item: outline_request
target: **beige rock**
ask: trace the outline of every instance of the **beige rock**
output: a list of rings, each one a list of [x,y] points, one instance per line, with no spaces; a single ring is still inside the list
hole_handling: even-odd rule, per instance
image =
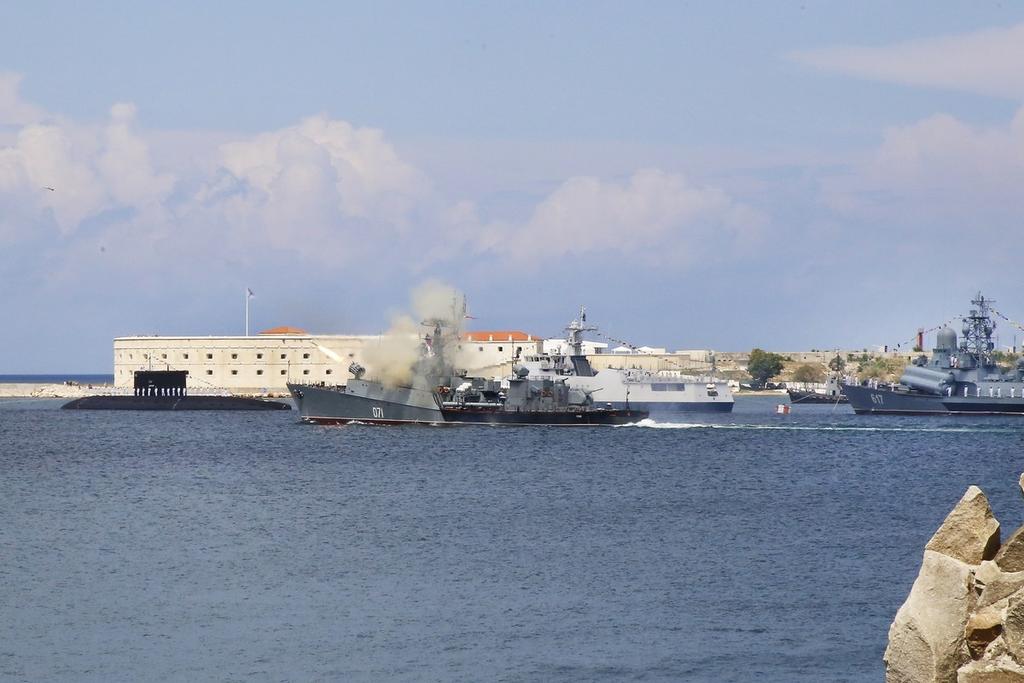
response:
[[[973,565],[994,557],[999,549],[1000,527],[993,514],[985,494],[976,486],[970,486],[964,495],[950,513],[926,545],[926,550],[937,552]],[[1011,571],[1001,565],[1003,571]]]
[[[1019,592],[1009,597],[1009,605],[1005,612],[1002,637],[1006,645],[1007,652],[1019,661],[1024,661],[1024,592]]]
[[[1016,529],[1002,546],[994,558],[995,561],[1003,572],[1017,572],[1024,571],[1024,526]]]
[[[1022,473],[1019,478],[1018,484],[1021,489],[1022,493],[1023,496],[1024,494],[1024,473]]]
[[[1001,572],[995,576],[987,575],[982,579],[976,575],[976,582],[984,584],[977,602],[977,609],[981,609],[1002,601],[1024,588],[1024,571],[1020,572]]]
[[[957,683],[1024,683],[1024,668],[1006,654],[992,660],[985,660],[973,661],[963,666],[957,673]]]
[[[930,681],[951,683],[957,680],[957,670],[971,658],[965,641],[965,629],[968,618],[974,608],[976,599],[973,582],[973,568],[963,561],[939,552],[926,549],[920,572],[908,597],[898,611],[889,631],[889,642],[884,656],[887,683],[911,683]]]
[[[1004,610],[993,608],[979,610],[970,615],[965,626],[965,639],[970,656],[974,659],[980,659],[988,647],[1003,632],[1003,624]]]
[[[976,582],[983,585],[987,584],[992,581],[996,580],[1004,573],[993,560],[985,560],[979,564],[975,571]]]

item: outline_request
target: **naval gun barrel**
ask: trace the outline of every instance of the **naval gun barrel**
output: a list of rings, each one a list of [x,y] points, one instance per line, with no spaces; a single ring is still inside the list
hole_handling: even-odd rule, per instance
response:
[[[906,368],[900,379],[900,383],[912,389],[934,394],[945,394],[948,387],[954,385],[955,379],[952,372],[942,372],[928,368],[911,365]]]

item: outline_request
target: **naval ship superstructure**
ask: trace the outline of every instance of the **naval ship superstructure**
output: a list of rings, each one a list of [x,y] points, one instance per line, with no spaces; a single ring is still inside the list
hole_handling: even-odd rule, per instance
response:
[[[995,346],[992,340],[995,324],[990,314],[992,301],[979,293],[971,302],[975,306],[963,320],[962,337],[958,346],[956,332],[946,326],[939,330],[931,358],[921,355],[905,368],[898,384],[892,386],[868,384],[846,385],[843,389],[856,414],[1024,414],[1024,359],[1019,360],[1011,371],[1005,372],[996,365],[993,356]]]
[[[637,422],[648,417],[648,411],[595,404],[589,392],[567,387],[564,380],[528,378],[529,371],[517,366],[513,376],[504,382],[468,376],[456,372],[448,350],[458,338],[457,325],[437,319],[428,322],[435,328],[424,341],[421,357],[412,370],[411,380],[402,386],[364,378],[365,370],[357,363],[350,364],[349,371],[353,376],[345,386],[289,383],[288,387],[304,422],[318,424],[338,424],[359,423],[385,425],[419,424],[574,425],[616,425]]]
[[[583,351],[584,332],[597,330],[597,326],[587,326],[585,309],[581,308],[580,315],[566,327],[568,353],[526,355],[519,363],[530,371],[530,377],[538,379],[553,378],[564,379],[567,386],[593,394],[596,401],[618,409],[632,409],[645,410],[654,414],[688,412],[730,412],[734,405],[734,398],[727,382],[715,376],[712,354],[712,371],[709,375],[700,377],[676,371],[657,371],[611,368],[594,370]]]
[[[347,367],[352,376],[345,385],[332,385],[289,382],[287,385],[303,422],[319,424],[346,424],[354,422],[388,425],[411,424],[438,424],[444,422],[437,387],[461,383],[462,379],[455,376],[448,349],[451,335],[448,321],[439,318],[424,322],[433,327],[433,332],[424,338],[420,357],[411,370],[409,382],[393,383],[363,377],[367,371],[356,361]]]

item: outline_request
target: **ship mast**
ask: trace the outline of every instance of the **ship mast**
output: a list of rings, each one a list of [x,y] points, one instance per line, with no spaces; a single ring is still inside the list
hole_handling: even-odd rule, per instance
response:
[[[583,356],[583,333],[587,331],[596,331],[598,328],[594,326],[586,326],[586,317],[585,306],[581,306],[579,319],[575,319],[564,329],[568,333],[567,342],[571,356]]]
[[[996,325],[990,317],[990,306],[994,301],[986,298],[979,292],[972,302],[977,308],[971,309],[969,315],[964,318],[961,351],[971,356],[977,363],[979,367],[992,364],[991,352],[995,348],[991,338]]]

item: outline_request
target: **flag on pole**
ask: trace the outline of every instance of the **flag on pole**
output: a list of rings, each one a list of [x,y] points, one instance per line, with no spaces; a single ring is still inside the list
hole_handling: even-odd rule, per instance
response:
[[[247,296],[248,298],[252,298],[255,296],[253,291],[250,288],[246,288]]]

